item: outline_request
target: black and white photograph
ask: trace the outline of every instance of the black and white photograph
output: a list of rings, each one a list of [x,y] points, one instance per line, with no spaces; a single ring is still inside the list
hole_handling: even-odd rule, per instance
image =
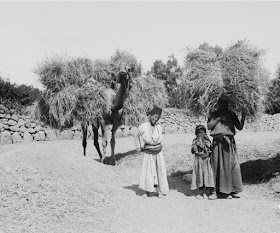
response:
[[[221,1],[157,1],[118,1],[114,0],[56,1],[0,1],[0,233],[226,233],[280,233],[280,1]]]

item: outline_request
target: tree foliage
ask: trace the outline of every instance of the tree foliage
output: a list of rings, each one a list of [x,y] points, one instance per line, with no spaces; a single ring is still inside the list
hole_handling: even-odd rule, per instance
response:
[[[166,87],[169,98],[169,106],[172,107],[178,107],[178,102],[175,96],[177,92],[177,83],[182,73],[181,67],[179,65],[177,60],[174,55],[175,54],[171,54],[168,58],[167,62],[165,63],[161,60],[156,60],[153,64],[151,71],[152,75],[158,79],[163,80]]]
[[[40,97],[41,93],[41,91],[37,88],[23,84],[22,85],[18,85],[15,83],[10,83],[12,82],[8,79],[7,79],[0,77],[0,103],[9,108],[16,109],[14,110],[20,111],[22,107],[31,106],[34,102],[36,100]]]

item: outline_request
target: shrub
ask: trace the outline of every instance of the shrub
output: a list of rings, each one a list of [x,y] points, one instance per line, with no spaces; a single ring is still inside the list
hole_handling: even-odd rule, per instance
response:
[[[9,109],[13,109],[17,111],[21,111],[24,107],[32,105],[40,96],[41,95],[41,91],[37,88],[23,84],[22,85],[18,85],[15,83],[11,83],[9,79],[5,79],[1,77],[0,78],[0,103],[2,104]]]

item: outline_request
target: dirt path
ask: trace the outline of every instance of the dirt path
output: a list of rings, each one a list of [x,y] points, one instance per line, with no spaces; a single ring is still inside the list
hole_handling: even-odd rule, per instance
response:
[[[51,172],[55,175],[63,178],[64,183],[77,182],[85,184],[99,185],[98,192],[105,195],[103,199],[104,206],[96,207],[98,211],[94,214],[76,217],[75,222],[62,218],[52,226],[48,225],[41,229],[28,227],[24,225],[6,228],[0,225],[0,231],[7,232],[85,232],[134,233],[164,232],[173,233],[189,232],[193,233],[204,232],[241,232],[276,233],[280,232],[280,216],[279,201],[265,199],[244,191],[239,199],[226,200],[222,199],[212,201],[208,200],[196,200],[191,194],[188,183],[184,182],[179,178],[173,177],[170,181],[170,194],[163,199],[155,197],[142,199],[142,191],[137,188],[141,161],[141,155],[135,155],[133,138],[122,138],[117,140],[116,152],[123,157],[115,167],[103,165],[95,161],[98,158],[92,143],[88,143],[88,157],[82,156],[82,147],[80,141],[62,141],[27,143],[8,145],[1,145],[0,158],[0,168],[12,171],[20,167],[36,168],[46,173]],[[244,133],[236,135],[237,146],[250,143],[258,146],[270,144],[275,138],[279,137],[277,133]],[[185,135],[164,135],[164,146],[167,147],[182,142],[190,145],[193,135],[183,134]],[[6,219],[16,217],[6,215]]]

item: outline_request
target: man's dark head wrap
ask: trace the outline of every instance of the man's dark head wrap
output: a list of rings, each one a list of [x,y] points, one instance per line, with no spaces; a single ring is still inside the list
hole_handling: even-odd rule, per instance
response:
[[[154,105],[153,109],[152,109],[146,113],[148,114],[146,115],[153,115],[157,114],[157,115],[161,116],[162,112],[162,108],[158,107],[159,106]]]

